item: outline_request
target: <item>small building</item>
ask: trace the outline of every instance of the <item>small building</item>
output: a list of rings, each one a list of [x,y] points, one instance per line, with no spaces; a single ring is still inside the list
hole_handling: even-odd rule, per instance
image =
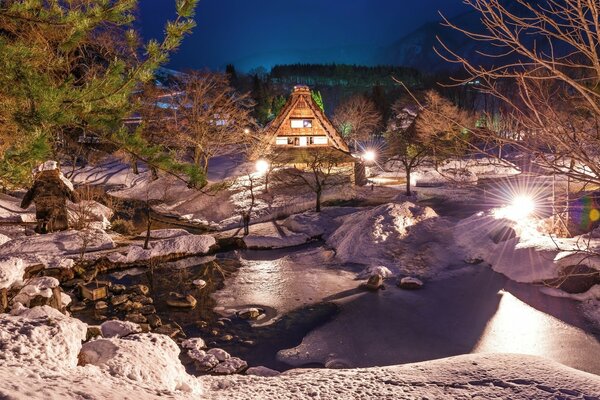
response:
[[[294,166],[300,168],[308,163],[307,156],[322,155],[335,164],[337,168],[350,171],[352,183],[364,184],[360,178],[357,183],[356,177],[365,175],[360,173],[360,169],[365,167],[351,155],[347,143],[315,101],[308,86],[299,85],[294,87],[290,97],[279,114],[269,125],[266,129],[267,140],[271,153],[278,163]]]

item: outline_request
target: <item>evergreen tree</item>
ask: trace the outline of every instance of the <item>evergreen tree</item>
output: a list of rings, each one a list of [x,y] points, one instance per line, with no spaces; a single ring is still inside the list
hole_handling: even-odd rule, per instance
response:
[[[138,136],[125,134],[122,118],[132,112],[134,105],[130,97],[141,83],[149,81],[157,68],[168,60],[169,53],[176,49],[185,35],[194,27],[193,15],[197,0],[176,0],[176,19],[167,23],[165,36],[162,42],[150,41],[140,49],[140,39],[132,27],[137,6],[137,0],[106,0],[46,1],[11,0],[0,2],[0,140],[3,151],[0,160],[0,182],[5,185],[21,184],[28,179],[30,168],[47,157],[55,155],[66,134],[80,132],[94,134],[103,140],[117,145],[151,163],[157,163],[169,168],[182,169],[167,162],[161,149],[149,146]],[[201,177],[196,173],[189,171],[197,179]]]
[[[320,91],[311,91],[311,95],[313,100],[314,100],[321,110],[321,111],[325,112],[323,100]]]

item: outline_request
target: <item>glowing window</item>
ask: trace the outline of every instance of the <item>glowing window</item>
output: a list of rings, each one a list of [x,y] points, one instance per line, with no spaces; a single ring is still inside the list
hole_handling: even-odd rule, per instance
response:
[[[312,128],[312,120],[308,119],[291,119],[291,128],[297,129],[306,128]]]
[[[287,145],[288,143],[288,138],[286,137],[277,137],[276,140],[276,145]]]
[[[312,137],[311,143],[317,145],[325,145],[329,142],[328,141],[326,136],[314,136],[316,137]]]

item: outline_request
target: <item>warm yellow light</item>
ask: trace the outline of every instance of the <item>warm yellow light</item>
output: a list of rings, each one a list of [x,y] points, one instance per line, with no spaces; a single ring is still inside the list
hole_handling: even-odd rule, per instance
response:
[[[270,165],[269,165],[268,161],[267,161],[263,159],[258,159],[255,166],[256,167],[256,171],[261,174],[265,174],[269,169]]]
[[[371,150],[366,150],[363,155],[363,159],[368,162],[374,162],[377,156],[375,151]]]

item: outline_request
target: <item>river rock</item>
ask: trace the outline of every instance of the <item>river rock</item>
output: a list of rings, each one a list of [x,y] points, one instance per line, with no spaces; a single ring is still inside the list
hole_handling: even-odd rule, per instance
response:
[[[153,332],[155,333],[162,334],[170,337],[173,338],[182,333],[180,329],[176,327],[174,327],[170,325],[163,325],[156,328]]]
[[[77,312],[85,310],[87,308],[87,304],[83,302],[73,302],[69,307],[70,311],[73,312]]]
[[[234,339],[233,335],[229,334],[228,334],[221,336],[220,340],[224,342],[230,342]]]
[[[100,325],[101,332],[103,337],[107,338],[118,337],[123,337],[131,334],[143,332],[139,324],[127,321],[111,320],[105,322]]]
[[[88,341],[94,338],[98,337],[102,337],[102,332],[100,327],[98,326],[88,326],[86,336],[86,341]]]
[[[383,287],[383,278],[380,274],[375,274],[370,277],[366,283],[361,283],[360,287],[368,290],[375,291]]]
[[[197,369],[201,372],[207,372],[211,370],[219,364],[219,360],[215,356],[211,354],[207,354],[201,350],[196,354],[194,356],[195,364]]]
[[[110,289],[111,292],[115,294],[120,294],[122,293],[126,290],[126,286],[122,284],[114,284]]]
[[[129,300],[126,301],[126,302],[115,307],[120,311],[124,311],[128,312],[132,310],[133,310],[133,302],[132,302]]]
[[[153,304],[153,299],[144,295],[135,295],[131,297],[131,300],[134,302],[138,302],[144,305]]]
[[[257,308],[251,307],[253,308],[249,308],[241,310],[236,313],[239,318],[250,320],[254,320],[264,313],[264,309]]]
[[[66,281],[62,283],[62,287],[63,286],[70,289],[74,288],[84,283],[83,279],[77,278],[73,279],[71,279]]]
[[[586,265],[581,264],[579,265],[573,265],[564,267],[560,272],[560,277],[555,279],[545,280],[544,283],[551,287],[555,287],[565,292],[572,294],[582,293],[586,292],[596,285],[600,284],[600,271]]]
[[[206,344],[204,340],[200,337],[197,337],[193,338],[187,339],[182,342],[182,347],[189,350],[190,349],[198,349],[200,350],[206,348]]]
[[[141,284],[140,284],[129,287],[127,290],[128,293],[131,293],[137,295],[142,295],[146,296],[149,292],[149,290],[148,286]]]
[[[405,277],[399,280],[397,286],[403,289],[412,290],[414,290],[419,289],[423,287],[423,282],[417,278],[413,277]]]
[[[128,301],[129,299],[128,295],[124,294],[120,294],[122,295],[116,295],[112,297],[111,297],[110,301],[113,306],[116,306],[124,303]]]
[[[258,376],[263,377],[274,377],[280,375],[280,372],[263,366],[259,366],[257,367],[252,367],[247,369],[246,371],[246,375]]]
[[[245,361],[237,357],[232,357],[220,363],[212,370],[215,374],[224,375],[229,375],[239,373],[246,369],[248,365]]]
[[[192,282],[194,286],[195,286],[199,289],[206,287],[207,283],[205,280],[199,279],[197,279]]]
[[[143,315],[154,314],[156,313],[156,308],[152,305],[143,305],[139,310]],[[136,304],[140,304],[142,303],[138,303]]]
[[[162,325],[162,321],[160,317],[157,314],[153,313],[152,314],[146,315],[147,320],[149,324],[152,329],[155,329],[161,326]]]
[[[213,355],[220,361],[218,362],[223,362],[231,357],[229,353],[222,349],[218,348],[213,348],[209,350],[208,349],[207,354]]]
[[[128,321],[139,324],[141,323],[145,323],[147,322],[147,318],[143,315],[140,313],[135,312],[133,313],[129,313],[125,316],[125,320]]]
[[[191,295],[182,295],[177,293],[171,292],[167,300],[167,304],[170,306],[180,308],[193,308],[197,305],[197,300]]]
[[[95,303],[95,306],[94,306],[96,310],[104,310],[108,308],[108,304],[104,301],[99,301]]]

